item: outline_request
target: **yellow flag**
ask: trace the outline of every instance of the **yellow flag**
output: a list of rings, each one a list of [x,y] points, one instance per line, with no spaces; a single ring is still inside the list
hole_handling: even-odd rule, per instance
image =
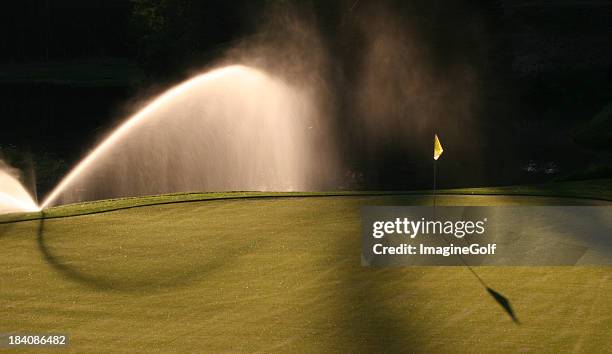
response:
[[[434,160],[438,160],[438,158],[442,155],[443,151],[443,149],[438,137],[436,133],[434,136],[434,152],[433,156]]]

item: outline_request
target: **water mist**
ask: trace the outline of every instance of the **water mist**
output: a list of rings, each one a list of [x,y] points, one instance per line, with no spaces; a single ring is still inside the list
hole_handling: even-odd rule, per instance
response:
[[[4,162],[0,161],[0,213],[38,211],[39,209],[32,197],[23,186],[20,182],[16,173],[15,170],[7,166]]]
[[[278,191],[309,190],[316,187],[318,169],[312,166],[325,165],[324,152],[318,151],[312,136],[312,127],[317,116],[312,99],[308,94],[255,68],[239,65],[230,65],[195,77],[165,92],[119,126],[71,171],[46,198],[41,207],[67,203],[119,197],[151,195],[163,193],[197,191],[273,190]]]

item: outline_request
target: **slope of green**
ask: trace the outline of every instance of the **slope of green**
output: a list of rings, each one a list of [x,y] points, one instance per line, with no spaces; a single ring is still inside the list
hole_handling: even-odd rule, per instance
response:
[[[558,182],[536,185],[514,186],[491,187],[473,188],[461,188],[457,189],[441,190],[440,193],[455,194],[482,195],[524,195],[545,196],[566,197],[587,198],[612,201],[612,179],[595,179],[591,180]]]
[[[430,195],[432,191],[340,191],[316,192],[218,192],[200,193],[179,193],[150,196],[121,198],[79,203],[47,208],[44,212],[46,218],[53,218],[98,213],[107,211],[118,210],[150,205],[225,199],[258,198],[291,197],[342,196],[374,196],[397,195]],[[471,188],[447,189],[439,190],[437,194],[462,195],[523,195],[585,198],[612,201],[612,179],[599,179],[597,180],[558,182],[540,185],[514,186]],[[36,212],[32,213],[17,213],[0,215],[0,223],[27,220],[33,220],[41,218],[41,213]]]
[[[360,265],[359,207],[372,204],[421,205],[432,202],[428,196],[378,196],[236,199],[157,205],[70,217],[0,224],[0,332],[64,332],[70,336],[70,352],[381,352],[388,351],[437,352],[599,352],[612,350],[609,337],[612,326],[612,273],[609,267],[477,267],[478,274],[493,288],[509,299],[521,323],[515,324],[465,267],[366,268]],[[476,196],[451,196],[438,198],[439,205],[508,205],[607,204],[595,201],[542,197]]]

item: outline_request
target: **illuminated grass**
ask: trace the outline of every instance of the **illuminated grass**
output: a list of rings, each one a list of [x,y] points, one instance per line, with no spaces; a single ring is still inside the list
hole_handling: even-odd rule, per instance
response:
[[[340,191],[318,192],[222,192],[200,193],[180,193],[150,196],[112,199],[80,203],[48,208],[44,212],[45,218],[51,218],[89,214],[159,204],[168,204],[184,202],[226,199],[256,198],[293,197],[333,196],[368,196],[401,195],[429,195],[432,191],[426,190],[424,191]],[[586,198],[612,201],[612,179],[599,179],[601,180],[562,182],[539,185],[491,187],[452,189],[440,189],[437,194],[462,195],[523,195]],[[36,212],[32,213],[19,213],[0,215],[0,223],[27,220],[33,220],[41,218],[41,213]]]
[[[442,190],[441,193],[458,194],[493,195],[535,195],[542,196],[571,197],[588,198],[612,201],[612,179],[594,179],[596,180],[577,181],[559,182],[537,185],[492,187],[472,188]]]
[[[610,267],[477,267],[478,274],[493,288],[509,298],[521,324],[516,326],[465,267],[364,268],[360,264],[359,210],[362,205],[381,204],[425,205],[431,201],[427,196],[374,196],[242,199],[156,205],[81,216],[0,224],[0,307],[3,311],[0,332],[64,332],[70,335],[70,350],[80,352],[122,352],[162,351],[187,352],[371,352],[397,351],[452,352],[581,352],[610,351],[609,331],[612,324],[612,283]],[[519,205],[591,204],[589,200],[496,196],[439,197],[439,205]],[[52,212],[92,210],[71,208],[132,206],[145,201],[185,199],[184,195],[109,201],[58,208]]]

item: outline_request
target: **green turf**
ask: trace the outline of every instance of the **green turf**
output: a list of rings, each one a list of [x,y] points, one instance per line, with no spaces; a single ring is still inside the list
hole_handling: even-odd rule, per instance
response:
[[[287,197],[324,196],[364,196],[369,195],[373,196],[398,195],[429,195],[432,191],[339,191],[317,192],[221,192],[199,193],[178,193],[161,195],[112,199],[72,204],[45,209],[45,218],[51,218],[89,214],[151,205],[224,199]],[[560,182],[538,185],[491,187],[475,188],[441,189],[437,194],[462,195],[523,195],[583,198],[612,201],[612,179],[599,179],[595,180]],[[39,219],[42,213],[35,212],[33,213],[17,213],[0,215],[0,223],[6,222]]]
[[[359,208],[363,205],[380,204],[422,205],[431,202],[427,196],[364,196],[211,200],[199,202],[155,205],[73,217],[0,224],[0,332],[29,331],[68,332],[71,350],[81,352],[373,352],[396,351],[423,352],[582,352],[611,351],[610,332],[612,325],[612,273],[610,267],[477,267],[477,271],[489,285],[509,299],[521,323],[516,325],[464,267],[363,268],[360,264]],[[439,197],[440,205],[531,205],[606,204],[602,201],[542,197],[474,196]],[[68,212],[70,208],[94,207],[122,200],[53,209],[48,212]],[[143,199],[129,199],[131,206]]]
[[[572,197],[587,198],[612,201],[612,179],[591,179],[593,180],[558,182],[553,182],[545,184],[536,185],[514,186],[491,187],[473,188],[463,188],[446,190],[442,190],[441,193],[460,194],[493,195],[534,195],[541,196]]]

